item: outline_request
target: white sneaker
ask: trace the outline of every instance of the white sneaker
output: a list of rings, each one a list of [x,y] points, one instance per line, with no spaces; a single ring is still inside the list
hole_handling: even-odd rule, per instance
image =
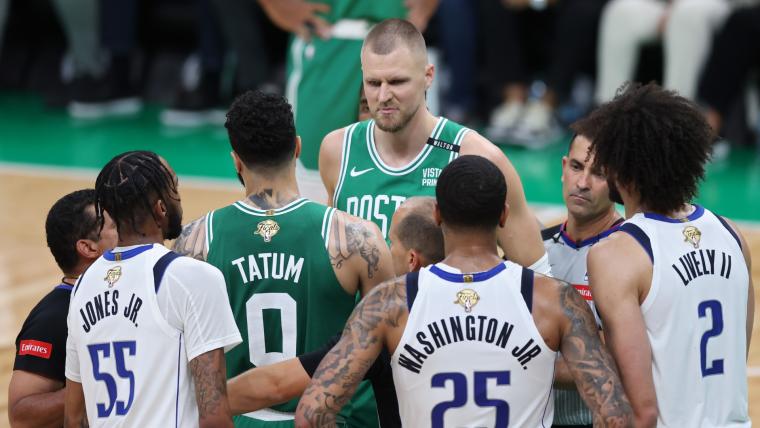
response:
[[[523,115],[524,105],[523,103],[515,102],[505,102],[493,110],[488,128],[486,130],[487,136],[491,139],[500,140],[504,140],[515,126]]]
[[[561,127],[554,116],[553,111],[548,105],[542,102],[534,100],[529,102],[522,117],[513,130],[511,137],[514,143],[529,148],[541,148],[546,146],[562,135],[562,131]]]

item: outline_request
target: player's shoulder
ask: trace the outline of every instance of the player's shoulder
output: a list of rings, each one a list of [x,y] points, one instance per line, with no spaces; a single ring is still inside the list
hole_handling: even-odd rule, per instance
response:
[[[33,308],[29,313],[24,323],[23,329],[31,328],[36,325],[46,329],[62,321],[64,324],[67,317],[71,294],[71,287],[61,286],[57,286],[41,299]]]
[[[376,237],[380,237],[382,240],[382,233],[379,227],[373,222],[353,215],[339,209],[335,209],[335,214],[333,218],[333,223],[341,224],[345,227],[354,229],[358,229],[370,232]]]
[[[195,283],[194,279],[221,279],[223,282],[223,275],[219,269],[209,263],[190,257],[174,253],[177,257],[169,263],[166,269],[166,275],[181,279],[190,284]]]

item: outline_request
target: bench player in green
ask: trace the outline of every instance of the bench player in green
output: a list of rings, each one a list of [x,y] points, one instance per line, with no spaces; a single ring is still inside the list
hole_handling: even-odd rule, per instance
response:
[[[422,30],[436,8],[438,0],[305,0],[258,0],[270,19],[281,28],[293,33],[288,50],[288,74],[286,94],[293,107],[297,130],[303,142],[300,160],[307,169],[317,171],[319,144],[327,133],[336,128],[345,126],[355,121],[361,83],[360,62],[359,58],[362,42],[372,25],[388,18],[410,17]]]
[[[228,112],[226,126],[231,144],[235,167],[245,187],[247,197],[230,205],[213,211],[187,226],[175,244],[175,251],[207,261],[221,270],[225,277],[233,313],[245,342],[227,355],[227,376],[232,377],[254,367],[275,363],[318,348],[342,329],[356,302],[357,291],[365,294],[375,285],[393,276],[391,255],[378,228],[372,223],[300,197],[295,176],[296,161],[301,149],[300,139],[296,135],[290,106],[282,97],[249,91],[237,99]],[[237,427],[271,426],[292,426],[295,401],[236,417],[235,423]],[[363,393],[355,395],[354,406],[342,416],[348,426],[377,426],[377,416],[372,395]]]
[[[372,119],[333,131],[325,137],[320,150],[320,172],[332,206],[377,223],[386,238],[392,214],[408,196],[434,196],[438,176],[443,168],[460,155],[473,154],[485,157],[498,166],[505,176],[509,188],[508,197],[510,212],[506,227],[499,229],[499,243],[510,260],[543,273],[550,271],[540,236],[539,225],[527,204],[518,173],[501,150],[477,133],[447,119],[433,116],[426,107],[425,93],[432,83],[435,68],[428,63],[424,38],[410,22],[397,19],[389,19],[378,24],[367,35],[361,53],[364,89]]]

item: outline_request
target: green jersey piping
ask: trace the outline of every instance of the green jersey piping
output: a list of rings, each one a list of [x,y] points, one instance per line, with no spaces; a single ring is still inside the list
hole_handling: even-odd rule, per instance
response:
[[[211,243],[213,239],[213,215],[215,211],[210,211],[206,216],[206,238],[205,243],[206,255],[209,252]]]
[[[323,219],[322,228],[322,236],[325,243],[325,249],[327,250],[329,246],[329,242],[332,223],[333,218],[336,210],[335,208],[328,208],[325,212]]]
[[[416,169],[433,149],[432,145],[426,144],[417,156],[408,164],[399,168],[394,168],[389,166],[383,162],[378,152],[377,152],[374,132],[375,126],[375,121],[371,120],[367,128],[367,139],[368,152],[373,162],[378,168],[382,172],[389,175],[396,176],[405,175]],[[445,126],[447,119],[440,116],[429,138],[438,139]]]
[[[285,214],[299,208],[304,205],[311,202],[311,201],[305,198],[299,198],[280,208],[271,210],[262,210],[251,206],[241,201],[233,202],[233,206],[245,213],[255,216],[273,216]]]
[[[342,149],[341,164],[337,187],[333,196],[333,206],[337,206],[338,197],[340,194],[345,178],[350,152],[350,144],[353,132],[360,122],[357,122],[347,128],[344,133],[344,137]]]

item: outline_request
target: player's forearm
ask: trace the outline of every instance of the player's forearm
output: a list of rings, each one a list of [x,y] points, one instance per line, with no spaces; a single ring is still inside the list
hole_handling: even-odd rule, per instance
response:
[[[64,418],[64,388],[57,391],[30,395],[21,399],[9,406],[9,420],[13,428],[34,427],[60,427]]]
[[[282,403],[297,397],[304,391],[310,380],[309,376],[301,368],[299,372],[297,367],[289,368],[289,361],[252,369],[228,381],[228,397],[231,411],[233,415],[243,414]],[[298,360],[293,360],[299,365]]]

